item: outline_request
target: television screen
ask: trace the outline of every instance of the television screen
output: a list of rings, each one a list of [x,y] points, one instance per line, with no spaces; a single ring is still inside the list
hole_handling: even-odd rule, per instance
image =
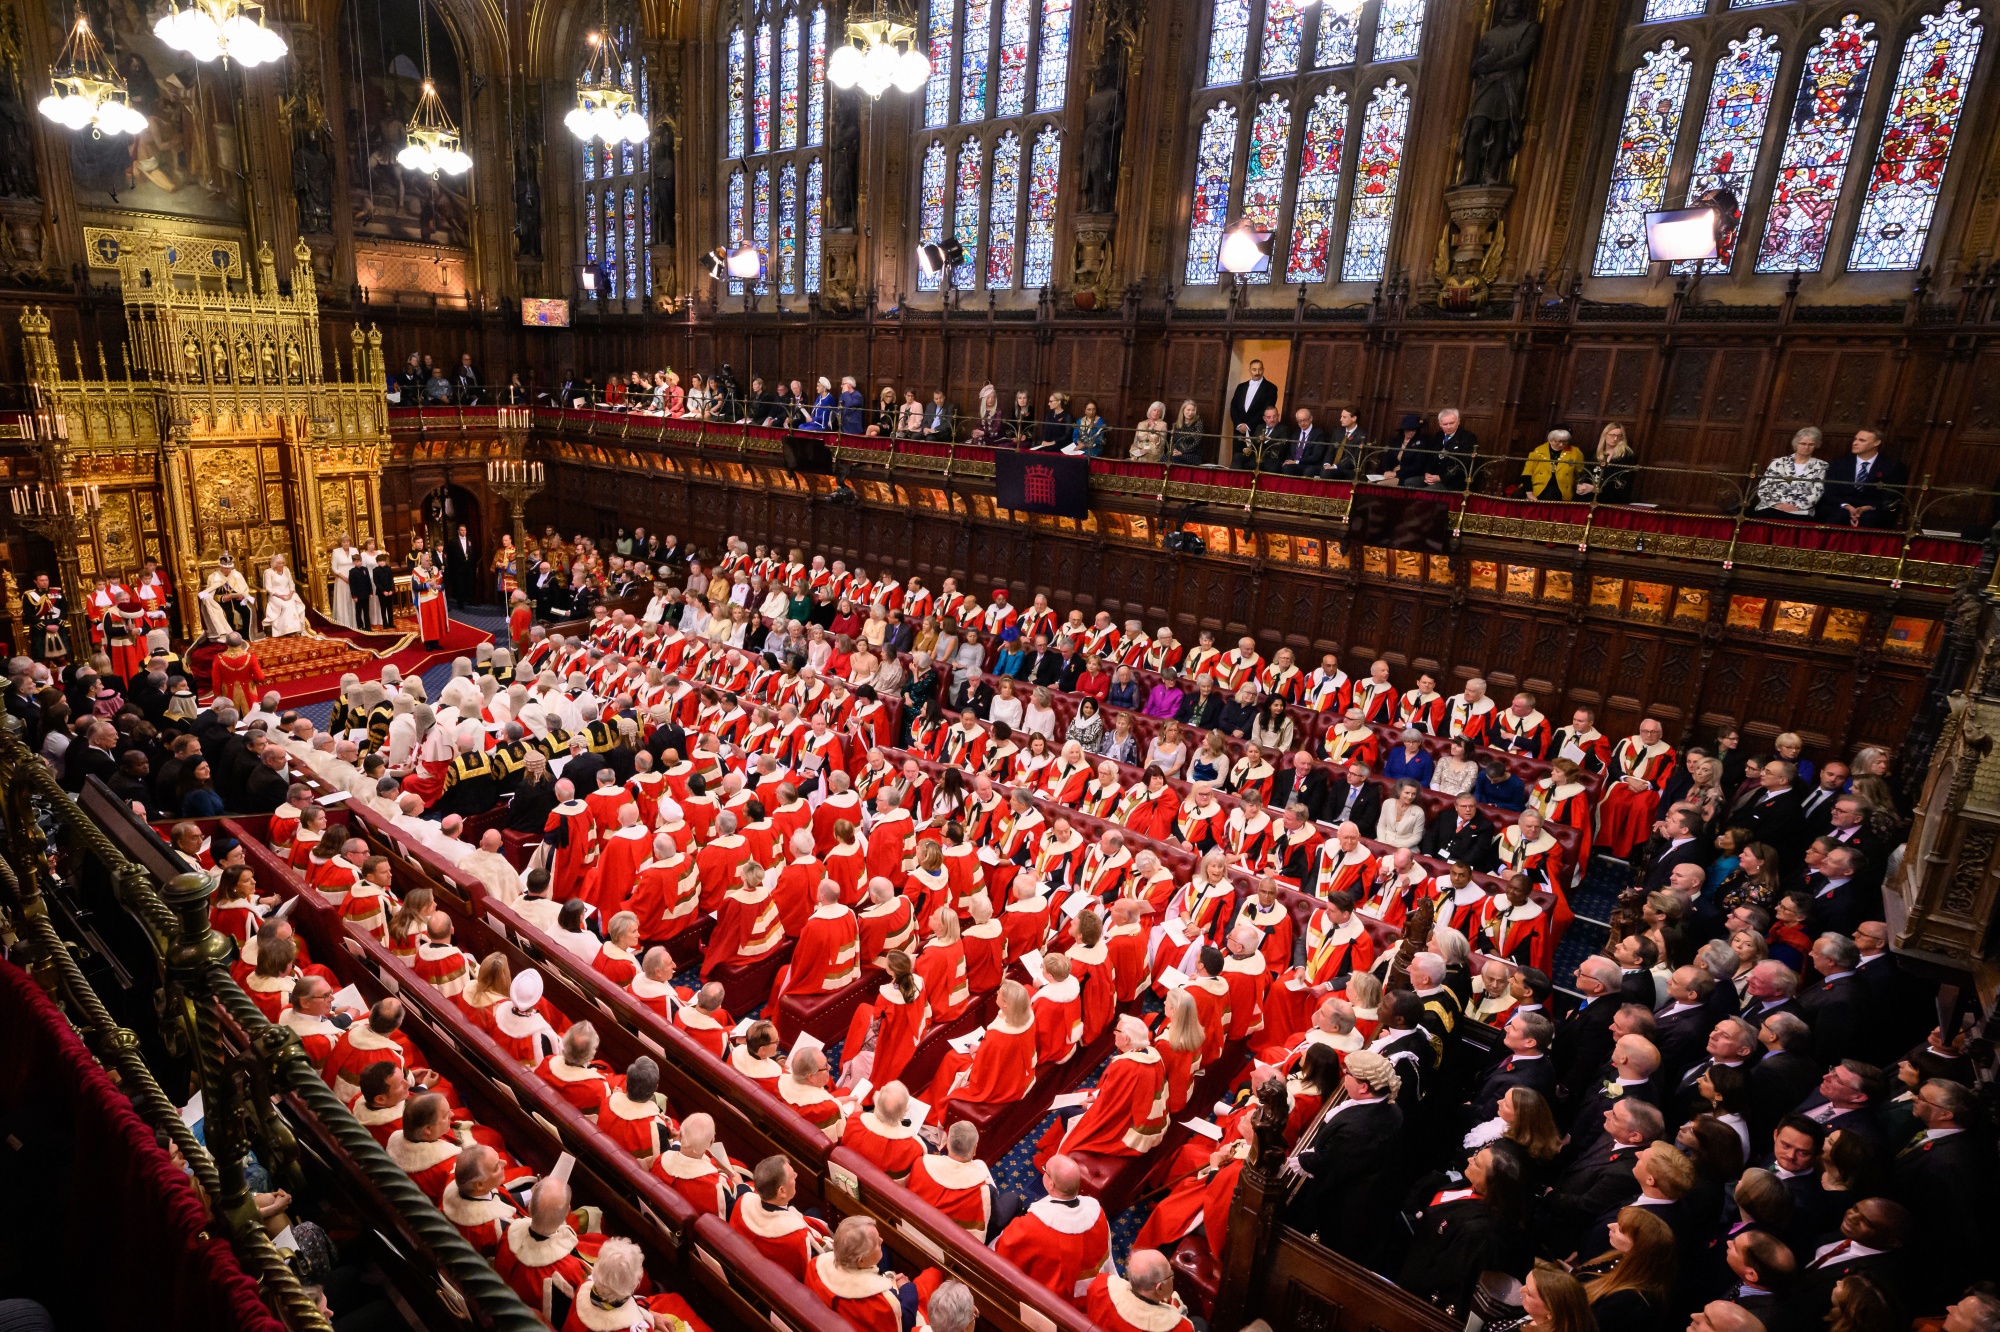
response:
[[[522,323],[528,326],[565,327],[569,325],[570,305],[566,299],[522,298]]]

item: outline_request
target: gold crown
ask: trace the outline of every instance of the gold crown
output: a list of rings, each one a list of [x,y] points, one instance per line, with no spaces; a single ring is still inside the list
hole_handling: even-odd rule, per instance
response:
[[[23,332],[29,335],[46,335],[50,330],[50,321],[41,308],[38,306],[24,311],[20,321]]]

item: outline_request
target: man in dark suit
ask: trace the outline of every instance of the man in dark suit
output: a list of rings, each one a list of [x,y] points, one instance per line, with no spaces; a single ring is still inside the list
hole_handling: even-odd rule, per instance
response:
[[[1490,872],[1497,864],[1497,831],[1491,821],[1479,809],[1472,795],[1468,793],[1456,797],[1453,809],[1442,812],[1430,821],[1421,846],[1423,854],[1449,862],[1469,864],[1476,872]]]
[[[1915,1222],[1911,1237],[1928,1289],[1956,1291],[1965,1276],[1991,1260],[1990,1238],[1994,1230],[1990,1218],[1996,1171],[1990,1145],[1982,1141],[1976,1096],[1966,1085],[1944,1079],[1931,1079],[1918,1089],[1913,1111],[1923,1131],[1898,1151],[1891,1165],[1888,1194],[1910,1210]]]
[[[1382,1056],[1362,1049],[1346,1057],[1342,1085],[1345,1095],[1303,1142],[1298,1161],[1307,1179],[1290,1203],[1287,1221],[1356,1261],[1366,1262],[1380,1251],[1382,1206],[1401,1157],[1403,1114],[1390,1095],[1391,1062]]]
[[[1659,1005],[1660,998],[1653,968],[1658,962],[1659,950],[1657,944],[1647,935],[1635,933],[1621,938],[1612,945],[1611,956],[1621,969],[1620,992],[1624,1002],[1640,1005],[1650,1012]]]
[[[1674,868],[1682,864],[1703,865],[1704,849],[1699,838],[1695,836],[1697,816],[1690,810],[1672,809],[1662,821],[1666,840],[1663,849],[1652,859],[1644,884],[1648,892],[1664,889],[1671,883]]]
[[[1578,964],[1573,987],[1586,998],[1560,1018],[1551,1049],[1558,1076],[1559,1095],[1571,1101],[1578,1097],[1608,1059],[1615,1039],[1611,1027],[1622,1002],[1619,992],[1619,969],[1615,963],[1600,954],[1588,957]]]
[[[1311,754],[1305,750],[1295,750],[1290,765],[1279,769],[1274,779],[1268,805],[1273,809],[1282,810],[1294,802],[1305,805],[1309,820],[1319,820],[1329,791],[1329,779],[1325,770],[1314,763]]]
[[[1477,436],[1462,427],[1459,410],[1448,407],[1438,413],[1438,434],[1430,450],[1431,456],[1425,463],[1426,470],[1421,477],[1422,487],[1434,490],[1456,491],[1464,489],[1468,471],[1477,448]]]
[[[1640,1192],[1632,1167],[1642,1149],[1664,1134],[1664,1122],[1658,1108],[1642,1101],[1620,1099],[1604,1111],[1601,1127],[1606,1143],[1600,1150],[1577,1158],[1562,1172],[1542,1202],[1537,1224],[1547,1229],[1540,1251],[1561,1257],[1575,1251],[1583,1229],[1604,1213],[1631,1201]]]
[[[1286,475],[1321,476],[1328,446],[1325,431],[1316,426],[1310,409],[1299,407],[1294,414],[1294,424],[1283,431],[1283,442],[1278,469]]]
[[[1655,1041],[1661,1056],[1661,1080],[1667,1087],[1678,1087],[1683,1074],[1703,1057],[1709,1031],[1716,1023],[1716,1014],[1706,1002],[1716,983],[1715,978],[1703,968],[1689,966],[1676,969],[1668,980],[1668,1005],[1657,1014]]]
[[[1573,1162],[1605,1145],[1604,1115],[1615,1102],[1627,1099],[1646,1102],[1656,1107],[1661,1096],[1656,1079],[1659,1063],[1658,1049],[1644,1036],[1629,1035],[1618,1038],[1609,1061],[1610,1075],[1597,1083],[1580,1102],[1573,1123],[1571,1140],[1564,1159]]]
[[[1816,771],[1814,783],[1801,794],[1801,813],[1804,823],[1804,832],[1807,840],[1828,834],[1832,830],[1834,805],[1844,790],[1850,776],[1850,770],[1846,764],[1835,761],[1823,765]]]
[[[1376,827],[1381,807],[1381,791],[1369,778],[1369,770],[1366,764],[1353,763],[1337,778],[1329,781],[1322,818],[1335,824],[1352,821],[1363,830],[1364,835]]]
[[[1755,1028],[1763,1054],[1750,1069],[1750,1101],[1747,1116],[1754,1141],[1760,1141],[1810,1093],[1819,1080],[1821,1067],[1811,1056],[1811,1030],[1796,1013],[1786,1012],[1772,1014]]]
[[[1499,1101],[1514,1088],[1521,1087],[1535,1091],[1546,1100],[1553,1098],[1556,1070],[1547,1052],[1555,1031],[1553,1023],[1543,1015],[1515,1013],[1503,1027],[1503,1043],[1507,1054],[1484,1077],[1468,1102],[1464,1119],[1466,1127],[1482,1124],[1498,1115]]]
[[[941,389],[933,392],[931,405],[924,410],[922,432],[926,439],[936,442],[949,442],[954,438],[956,414],[955,408],[947,402],[945,392]]]
[[[1822,1325],[1831,1306],[1834,1288],[1846,1275],[1864,1275],[1889,1297],[1892,1308],[1897,1305],[1904,1282],[1903,1246],[1909,1230],[1909,1213],[1901,1203],[1876,1196],[1853,1204],[1841,1218],[1838,1238],[1827,1243],[1802,1264],[1792,1291],[1792,1318],[1796,1327],[1816,1327]]]
[[[1055,689],[1064,692],[1074,692],[1078,681],[1088,664],[1077,642],[1072,639],[1065,642],[1065,650],[1060,657]]]
[[[1725,1244],[1725,1263],[1737,1283],[1727,1294],[1728,1301],[1757,1319],[1768,1332],[1784,1332],[1787,1328],[1787,1297],[1797,1269],[1797,1257],[1781,1238],[1751,1225],[1731,1236]]]
[[[89,726],[84,734],[73,739],[64,756],[63,788],[73,793],[81,792],[87,778],[93,775],[108,781],[117,770],[118,760],[114,750],[118,742],[118,731],[110,721],[100,721]]]
[[[1864,922],[1855,929],[1853,936],[1859,955],[1855,973],[1863,995],[1864,1019],[1857,1053],[1870,1062],[1887,1068],[1935,1023],[1935,986],[1919,983],[1889,951],[1886,923],[1878,920]]]
[[[378,619],[378,628],[388,626],[393,623],[395,613],[396,575],[392,564],[385,551],[379,558],[373,570],[373,588]]]
[[[1828,932],[1817,939],[1812,946],[1809,960],[1815,974],[1808,976],[1797,997],[1800,1016],[1813,1028],[1813,1056],[1827,1064],[1854,1052],[1864,1020],[1867,997],[1856,971],[1860,960],[1858,947],[1847,936]]]
[[[1737,801],[1729,817],[1729,824],[1750,828],[1756,840],[1771,845],[1787,860],[1798,857],[1807,842],[1803,804],[1805,793],[1796,787],[1796,767],[1785,760],[1771,759],[1764,764],[1758,774],[1758,787]]]
[[[1352,408],[1344,407],[1339,411],[1339,426],[1331,435],[1322,462],[1321,479],[1350,481],[1356,479],[1370,449],[1370,442],[1366,433],[1359,425],[1358,417]]]
[[[477,583],[475,571],[477,564],[476,550],[466,525],[458,523],[455,533],[447,540],[445,550],[445,579],[448,592],[454,604],[461,605],[471,604]]]
[[[1782,963],[1768,959],[1754,966],[1746,985],[1745,1003],[1740,1015],[1754,1025],[1760,1024],[1772,1014],[1780,1012],[1797,1013],[1795,998],[1799,977]]]
[[[1261,360],[1251,360],[1247,368],[1248,378],[1237,385],[1230,395],[1228,417],[1232,436],[1240,441],[1246,439],[1263,424],[1267,410],[1274,410],[1279,406],[1277,386],[1264,377],[1264,367]]]
[[[994,694],[994,687],[973,667],[960,672],[956,683],[952,688],[949,700],[952,708],[957,710],[972,709],[978,718],[987,717]]]
[[[1681,1203],[1695,1183],[1692,1160],[1671,1143],[1657,1142],[1643,1148],[1633,1163],[1633,1176],[1640,1193],[1624,1205],[1642,1208],[1667,1225],[1680,1243],[1695,1252],[1709,1239],[1715,1221],[1693,1216]],[[1582,1234],[1576,1250],[1579,1255],[1593,1255],[1611,1250],[1609,1230],[1623,1206],[1602,1212]]]
[[[1864,427],[1855,433],[1848,456],[1833,459],[1828,466],[1817,514],[1820,522],[1863,528],[1887,528],[1897,525],[1904,492],[1908,485],[1908,471],[1901,463],[1881,455],[1883,440],[1878,431]]]
[[[1282,425],[1278,409],[1273,406],[1266,409],[1260,422],[1247,434],[1238,437],[1238,447],[1234,463],[1236,469],[1273,473],[1278,472],[1288,449],[1285,429]]]
[[[248,811],[270,813],[287,801],[291,785],[286,754],[277,744],[267,744],[262,751],[258,765],[249,772],[245,781],[242,807]],[[493,803],[490,798],[482,811]]]
[[[1882,1070],[1854,1059],[1845,1059],[1827,1070],[1816,1091],[1797,1106],[1797,1112],[1821,1125],[1829,1132],[1837,1130],[1857,1132],[1881,1147],[1883,1134],[1875,1110],[1887,1092],[1888,1080]]]
[[[1062,670],[1062,659],[1052,650],[1046,635],[1036,635],[1030,648],[1023,655],[1020,664],[1015,673],[1015,678],[1032,684],[1048,686],[1055,684]]]
[[[1861,851],[1844,843],[1828,849],[1823,856],[1820,869],[1807,876],[1805,885],[1812,898],[1806,924],[1809,933],[1835,932],[1849,935],[1865,919],[1879,915],[1879,885],[1872,901],[1862,872],[1867,866]]]
[[[1757,1057],[1761,1050],[1755,1030],[1738,1017],[1722,1017],[1711,1027],[1703,1044],[1703,1056],[1682,1070],[1668,1104],[1675,1124],[1686,1122],[1709,1108],[1699,1089],[1700,1080],[1714,1067],[1742,1068],[1754,1080]],[[1663,1014],[1660,1025],[1665,1028],[1668,1019]]]

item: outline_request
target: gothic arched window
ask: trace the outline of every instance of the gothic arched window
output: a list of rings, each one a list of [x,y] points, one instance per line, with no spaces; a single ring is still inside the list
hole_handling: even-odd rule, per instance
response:
[[[1192,206],[1184,279],[1188,286],[1211,286],[1222,276],[1218,262],[1223,232],[1240,218],[1271,234],[1271,261],[1265,271],[1247,275],[1250,282],[1376,281],[1383,277],[1410,116],[1410,91],[1426,18],[1426,0],[1369,0],[1351,20],[1309,0],[1211,0],[1204,93],[1196,99]]]
[[[750,284],[760,295],[774,289],[783,296],[819,292],[821,280],[824,169],[821,158],[826,132],[826,67],[829,15],[825,4],[807,0],[727,0],[719,27],[728,30],[723,44],[724,148],[728,185],[721,243],[749,240],[762,255],[761,277]],[[732,295],[743,293],[746,283],[732,279],[727,286]]]
[[[1060,170],[1062,138],[1055,119],[1067,102],[1074,0],[928,0],[926,41],[933,72],[925,89],[917,200],[920,244],[956,238],[965,250],[965,261],[949,273],[916,271],[917,291],[939,291],[948,277],[955,290],[1035,290],[1052,280],[1055,182]]]
[[[1644,276],[1650,269],[1643,214],[1666,207],[1718,204],[1724,217],[1715,258],[1699,265],[1709,270],[1765,275],[1912,270],[1922,267],[1941,190],[1983,42],[1979,11],[1958,0],[1891,0],[1863,12],[1849,0],[1644,0],[1626,69],[1628,82],[1590,271],[1597,277]],[[1686,102],[1690,88],[1705,91],[1699,106]]]
[[[645,252],[646,239],[652,235],[651,137],[635,145],[625,142],[609,145],[594,139],[579,145],[583,262],[599,266],[605,283],[594,299],[637,301],[653,295],[653,273]],[[636,20],[614,17],[609,27],[621,62],[612,72],[618,87],[636,97],[639,113],[651,124],[652,79]],[[579,77],[590,80],[588,69]]]

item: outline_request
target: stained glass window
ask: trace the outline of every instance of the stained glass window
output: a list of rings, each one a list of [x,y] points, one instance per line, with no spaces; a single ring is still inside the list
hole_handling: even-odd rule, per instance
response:
[[[1874,24],[1849,13],[1836,28],[1821,28],[1820,41],[1806,56],[1777,173],[1756,266],[1759,273],[1814,272],[1822,267],[1832,218],[1841,193],[1878,42],[1871,35]]]
[[[943,142],[934,140],[925,151],[921,178],[919,243],[935,243],[943,240],[947,187],[947,155]],[[927,273],[919,266],[917,287],[924,291],[939,290],[942,285],[942,273]]]
[[[1736,10],[1761,7],[1784,2],[1784,0],[1730,0],[1729,9]]]
[[[1266,0],[1261,49],[1258,70],[1260,78],[1282,77],[1295,73],[1299,66],[1305,23],[1304,8],[1300,0]]]
[[[1704,13],[1708,0],[1647,0],[1642,22],[1650,22],[1696,16]],[[1759,0],[1764,4],[1771,0]]]
[[[1031,0],[1001,0],[1002,8],[999,65],[995,114],[1000,117],[1018,116],[1026,110],[1028,49],[1031,30]]]
[[[1348,107],[1347,97],[1340,89],[1328,87],[1314,100],[1307,114],[1295,195],[1285,279],[1287,283],[1322,282],[1328,278]]]
[[[1373,92],[1363,117],[1342,267],[1343,281],[1377,281],[1383,276],[1410,110],[1409,87],[1391,78]]]
[[[1649,263],[1644,214],[1663,207],[1668,169],[1672,160],[1692,71],[1687,49],[1667,40],[1656,50],[1646,52],[1632,75],[1592,272],[1598,276],[1644,274]]]
[[[768,167],[761,167],[757,170],[752,216],[753,244],[758,252],[760,263],[757,291],[761,295],[767,292],[771,252],[771,175]]]
[[[822,7],[815,9],[812,20],[809,56],[809,76],[807,82],[807,145],[820,146],[824,142],[826,87],[825,72],[827,56],[827,11]]]
[[[1027,236],[1023,267],[1023,287],[1028,290],[1041,290],[1052,281],[1057,190],[1062,146],[1059,132],[1052,126],[1044,126],[1037,135],[1032,154],[1028,181]]]
[[[759,25],[756,38],[752,127],[752,151],[763,152],[769,150],[771,139],[772,69],[772,33],[771,26],[768,21]]]
[[[1419,51],[1425,14],[1425,0],[1381,0],[1372,60],[1381,61],[1414,59]]]
[[[1022,148],[1018,134],[1009,131],[998,141],[994,151],[988,216],[986,284],[989,290],[1012,287],[1016,257],[1015,248],[1019,198],[1019,182]]]
[[[1356,61],[1358,53],[1358,14],[1352,18],[1336,14],[1329,5],[1320,5],[1319,10],[1319,25],[1316,39],[1314,63],[1320,69],[1351,65]]]
[[[638,204],[636,191],[628,187],[624,193],[624,244],[627,261],[625,281],[625,295],[628,300],[638,298],[638,269],[643,266],[640,256],[638,240]]]
[[[961,66],[959,120],[962,124],[985,119],[987,80],[992,40],[992,0],[965,0],[963,35],[964,47]]]
[[[599,214],[598,197],[595,190],[585,191],[585,255],[587,263],[596,264],[599,259]]]
[[[1186,281],[1189,286],[1210,285],[1217,281],[1219,252],[1223,233],[1228,223],[1228,210],[1238,119],[1235,107],[1224,102],[1210,109],[1199,140],[1192,201]]]
[[[1072,0],[1043,0],[1037,63],[1036,111],[1041,112],[1059,111],[1064,106],[1069,68],[1069,52]]]
[[[1290,119],[1290,102],[1283,97],[1273,96],[1259,106],[1251,124],[1242,206],[1243,216],[1261,230],[1274,233],[1277,229],[1284,190]],[[1268,265],[1265,270],[1247,275],[1247,281],[1266,284],[1272,279]]]
[[[1207,85],[1216,86],[1234,83],[1242,79],[1250,27],[1250,6],[1248,0],[1215,0],[1211,28],[1206,80]]]
[[[1905,45],[1890,108],[1869,178],[1848,267],[1856,271],[1882,271],[1918,268],[1964,105],[1967,88],[1983,36],[1977,9],[1966,11],[1959,0],[1950,0],[1940,14],[1921,16],[1919,29]]]
[[[617,190],[605,190],[603,197],[604,220],[604,254],[605,296],[616,299],[619,289],[619,215]]]
[[[950,123],[950,97],[953,85],[948,73],[952,68],[953,24],[958,0],[930,0],[929,15],[929,57],[934,74],[925,87],[925,126],[942,127]]]
[[[798,15],[794,13],[786,17],[783,24],[780,68],[779,147],[786,150],[796,148],[799,142],[800,22]]]
[[[954,271],[954,281],[959,290],[970,290],[975,284],[978,270],[977,255],[981,215],[981,190],[983,158],[980,140],[976,136],[965,140],[960,147],[957,163],[953,233],[964,248],[966,258]]]
[[[779,209],[777,262],[778,288],[782,294],[796,294],[798,227],[797,169],[794,163],[786,162],[780,167],[778,190]]]
[[[728,189],[728,207],[730,223],[730,239],[732,243],[745,235],[745,190],[746,186],[744,172],[739,168],[731,172]],[[741,294],[744,288],[741,280],[731,279],[728,284],[730,294]]]
[[[1729,41],[1726,54],[1717,61],[1712,76],[1701,131],[1696,145],[1686,204],[1692,206],[1712,191],[1728,191],[1738,202],[1738,216],[1747,201],[1771,106],[1781,54],[1777,37],[1754,27],[1742,39]],[[1717,264],[1726,269],[1733,255],[1738,233],[1732,225],[1719,238]],[[1675,265],[1676,271],[1690,271],[1695,266],[1684,261]]]
[[[640,190],[640,197],[643,209],[643,234],[649,238],[654,235],[652,228],[651,190]],[[644,287],[645,295],[650,298],[654,293],[654,280],[652,264],[649,262],[644,264]]]
[[[823,173],[821,159],[815,156],[807,163],[805,197],[806,231],[804,274],[804,288],[807,293],[817,293],[821,290],[822,234],[823,215],[822,204]]]
[[[728,49],[728,99],[726,111],[728,123],[728,157],[741,158],[745,151],[745,139],[743,113],[746,84],[746,39],[743,29],[739,27],[731,31]]]
[[[629,175],[634,171],[634,145],[627,141],[620,144],[620,150],[622,165],[622,174]],[[628,61],[624,66],[623,77],[621,81],[622,88],[629,91],[634,88],[633,65]]]

